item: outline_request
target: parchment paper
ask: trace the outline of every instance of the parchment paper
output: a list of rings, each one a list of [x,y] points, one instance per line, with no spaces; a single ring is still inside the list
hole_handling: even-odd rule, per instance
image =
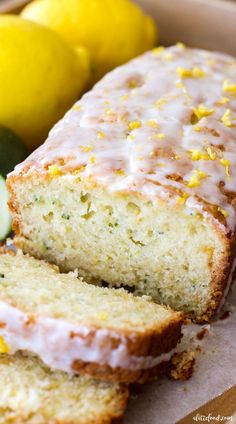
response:
[[[183,417],[232,386],[236,384],[236,284],[229,294],[227,300],[220,313],[218,319],[214,322],[207,326],[207,333],[200,342],[195,335],[205,326],[193,325],[189,326],[183,341],[183,348],[188,343],[193,346],[199,345],[202,350],[196,358],[195,372],[189,380],[184,382],[173,381],[163,378],[158,381],[141,386],[139,390],[140,393],[131,397],[125,420],[125,424],[174,424]],[[224,311],[230,311],[229,317],[224,319],[220,319]]]

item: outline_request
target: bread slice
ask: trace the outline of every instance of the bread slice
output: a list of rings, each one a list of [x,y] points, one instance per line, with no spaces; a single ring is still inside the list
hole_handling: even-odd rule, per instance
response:
[[[116,423],[120,422],[125,410],[128,396],[128,391],[126,387],[118,384],[112,383],[101,382],[97,380],[80,376],[69,376],[65,373],[59,371],[53,372],[43,364],[40,360],[35,357],[26,355],[20,352],[13,356],[4,354],[0,355],[0,377],[1,381],[0,392],[0,424],[103,424]]]
[[[26,350],[37,354],[50,367],[68,372],[77,372],[94,376],[104,380],[120,381],[124,382],[143,381],[163,371],[164,367],[170,359],[181,336],[182,315],[146,299],[133,296],[122,289],[121,290],[97,287],[86,283],[72,274],[60,274],[57,268],[18,252],[16,256],[10,253],[0,254],[0,333],[6,345],[6,352],[13,353],[18,350]]]
[[[77,268],[87,281],[106,282],[114,286],[126,286],[135,292],[150,295],[158,302],[166,304],[177,310],[183,310],[199,321],[209,320],[222,302],[231,280],[235,247],[236,201],[236,100],[236,59],[222,54],[186,48],[180,44],[173,47],[155,49],[108,74],[68,112],[64,119],[55,126],[46,142],[8,177],[8,188],[11,194],[10,202],[14,228],[18,236],[18,242],[24,251],[58,264],[64,271]]]

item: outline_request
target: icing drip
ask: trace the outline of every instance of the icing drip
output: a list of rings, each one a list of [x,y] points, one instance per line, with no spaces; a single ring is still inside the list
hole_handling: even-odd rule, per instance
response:
[[[107,329],[96,329],[93,333],[93,330],[85,326],[77,326],[62,319],[56,319],[43,317],[30,320],[28,315],[0,300],[0,335],[8,345],[11,355],[18,350],[27,350],[40,356],[45,363],[50,367],[72,373],[74,361],[79,360],[100,364],[106,364],[113,368],[120,367],[125,369],[134,370],[148,369],[164,361],[168,361],[176,349],[158,356],[158,357],[130,355],[128,350],[127,341],[125,337]],[[117,347],[112,346],[111,339],[117,340]]]

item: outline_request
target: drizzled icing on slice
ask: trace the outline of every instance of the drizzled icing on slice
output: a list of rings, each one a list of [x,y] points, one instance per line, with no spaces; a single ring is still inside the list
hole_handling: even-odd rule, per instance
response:
[[[234,231],[236,219],[235,210],[233,206],[236,189],[236,60],[226,55],[200,50],[188,49],[180,44],[170,48],[158,48],[139,57],[107,74],[99,83],[78,102],[52,130],[47,141],[24,162],[15,169],[14,174],[38,171],[47,173],[52,177],[63,174],[68,174],[74,178],[91,179],[115,191],[137,191],[149,196],[156,196],[178,204],[185,204],[187,208],[211,214],[229,230]]]

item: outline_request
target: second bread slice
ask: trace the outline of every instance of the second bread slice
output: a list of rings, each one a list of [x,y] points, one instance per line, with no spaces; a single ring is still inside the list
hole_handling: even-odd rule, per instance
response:
[[[144,381],[152,375],[158,374],[169,360],[181,336],[182,315],[152,302],[144,298],[136,297],[123,290],[112,289],[97,287],[86,283],[72,274],[61,274],[57,268],[46,263],[24,255],[20,252],[16,256],[6,252],[0,256],[0,333],[3,351],[13,353],[18,350],[24,350],[35,353],[50,367],[68,372],[77,372],[94,376],[104,380],[128,382],[139,381]]]

